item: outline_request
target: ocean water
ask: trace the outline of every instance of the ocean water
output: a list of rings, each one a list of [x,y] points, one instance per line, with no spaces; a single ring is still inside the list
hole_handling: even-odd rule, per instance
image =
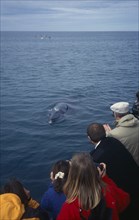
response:
[[[1,132],[1,146],[0,150],[1,154],[0,160],[1,170],[1,185],[5,183],[9,178],[14,176],[21,180],[27,188],[31,189],[31,194],[35,199],[39,200],[49,184],[49,174],[52,166],[58,159],[70,159],[74,153],[82,151],[90,151],[93,146],[87,139],[86,130],[88,125],[93,122],[108,123],[113,127],[113,118],[109,108],[112,103],[119,101],[128,101],[131,108],[135,98],[135,94],[139,87],[139,66],[138,62],[139,56],[138,46],[139,43],[138,32],[33,32],[1,32]],[[51,125],[48,122],[48,110],[58,102],[64,102],[68,104],[69,108],[64,116],[63,120]]]

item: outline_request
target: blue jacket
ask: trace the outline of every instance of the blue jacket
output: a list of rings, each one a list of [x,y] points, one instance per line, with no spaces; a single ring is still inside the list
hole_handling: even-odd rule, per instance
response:
[[[51,184],[47,191],[44,194],[41,200],[41,208],[51,213],[54,220],[57,216],[60,211],[61,208],[66,199],[66,197],[63,192],[56,192],[54,189],[53,185]]]

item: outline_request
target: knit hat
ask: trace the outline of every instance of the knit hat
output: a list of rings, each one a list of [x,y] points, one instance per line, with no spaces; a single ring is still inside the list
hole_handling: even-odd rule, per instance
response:
[[[128,113],[129,111],[129,103],[127,102],[118,102],[116,103],[111,106],[110,105],[110,109],[114,112],[124,114],[124,113]]]
[[[1,194],[0,197],[0,219],[6,220],[10,219],[14,220],[21,219],[21,218],[23,215],[25,211],[24,206],[21,202],[20,198],[15,194],[11,193],[4,193],[6,194]]]

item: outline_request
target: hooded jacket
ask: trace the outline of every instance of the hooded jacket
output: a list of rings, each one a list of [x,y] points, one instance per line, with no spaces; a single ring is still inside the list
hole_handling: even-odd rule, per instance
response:
[[[23,205],[20,199],[16,194],[10,193],[5,193],[0,195],[0,220],[41,220],[45,219],[48,220],[47,215],[44,217],[39,209],[39,205],[36,201],[31,199],[28,204],[28,206],[25,210],[24,203]]]
[[[5,219],[20,220],[25,211],[24,206],[21,202],[20,198],[15,194],[10,193],[7,193],[0,195],[0,219],[3,220]]]
[[[139,165],[139,120],[136,118],[131,114],[128,114],[124,116],[119,120],[117,121],[116,128],[113,129],[107,133],[107,136],[110,136],[115,138],[122,142],[126,148],[131,154],[137,164]]]

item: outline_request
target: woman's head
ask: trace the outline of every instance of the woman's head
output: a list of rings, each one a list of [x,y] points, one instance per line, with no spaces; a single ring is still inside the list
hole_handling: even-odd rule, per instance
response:
[[[63,190],[63,186],[65,183],[67,179],[69,171],[70,165],[69,161],[64,160],[60,160],[56,162],[52,168],[51,176],[51,180],[52,179],[55,191],[60,192],[64,191]]]
[[[21,200],[22,203],[26,206],[28,203],[28,197],[22,184],[20,181],[16,180],[16,178],[14,178],[12,179],[4,185],[3,190],[2,188],[2,193],[12,193],[18,195]]]
[[[95,165],[89,153],[79,153],[75,155],[74,155],[71,161],[71,165],[67,181],[64,187],[64,191],[67,197],[67,202],[70,203],[76,199],[77,198],[78,198],[81,208],[86,209],[90,209],[96,207],[96,206],[99,202],[101,197],[101,183],[99,175]]]

